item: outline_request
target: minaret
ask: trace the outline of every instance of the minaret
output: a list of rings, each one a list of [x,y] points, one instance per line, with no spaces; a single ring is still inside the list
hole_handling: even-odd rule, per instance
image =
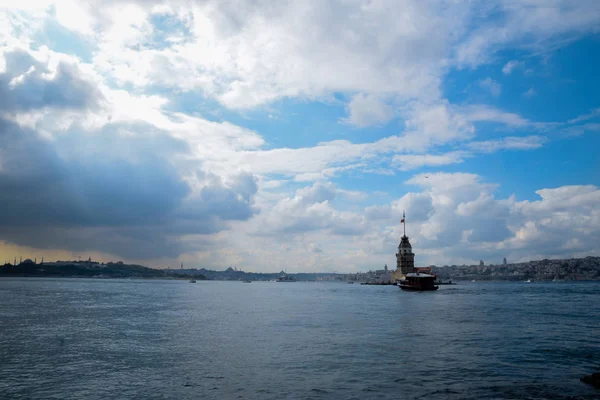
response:
[[[403,217],[401,221],[403,225],[403,235],[400,242],[396,256],[397,260],[397,269],[400,273],[404,275],[414,272],[414,254],[412,251],[412,247],[406,234],[405,224],[405,214],[403,211]]]

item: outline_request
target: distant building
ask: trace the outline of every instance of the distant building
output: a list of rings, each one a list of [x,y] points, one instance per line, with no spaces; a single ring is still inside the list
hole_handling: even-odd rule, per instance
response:
[[[384,267],[384,271],[388,272],[386,271],[388,271],[388,267],[386,263],[385,265]]]
[[[482,260],[480,260],[479,266],[484,266],[484,261]]]
[[[507,259],[505,258],[503,258],[503,265],[507,265]]]

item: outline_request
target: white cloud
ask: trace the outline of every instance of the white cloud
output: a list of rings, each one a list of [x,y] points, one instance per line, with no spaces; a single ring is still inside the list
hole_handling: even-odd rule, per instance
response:
[[[483,12],[477,15],[488,15],[489,19],[483,19],[456,48],[455,61],[460,66],[474,67],[490,61],[494,52],[507,46],[522,48],[532,51],[542,51],[554,48],[563,44],[566,36],[573,39],[589,33],[597,32],[600,21],[600,10],[594,1],[573,2],[568,0],[557,0],[550,3],[531,0],[519,2],[511,0],[502,0],[484,5],[489,12]],[[503,18],[496,18],[500,13]]]
[[[455,141],[460,141],[472,138],[475,134],[475,129],[466,116],[452,107],[447,101],[430,104],[426,104],[420,103],[413,105],[407,114],[407,118],[405,122],[405,132],[404,136],[411,145],[410,150],[423,150],[428,148],[433,145],[437,145],[444,144]]]
[[[345,192],[340,192],[332,183],[318,182],[313,185],[297,190],[293,197],[286,197],[279,200],[275,204],[264,209],[254,225],[254,234],[258,236],[287,234],[292,236],[318,231],[341,235],[357,235],[363,233],[366,225],[363,217],[355,213],[336,210],[331,204],[340,194],[351,197],[356,194]]]
[[[600,108],[596,108],[589,113],[581,115],[575,118],[568,121],[568,123],[573,124],[574,124],[585,121],[590,119],[594,119],[600,117]]]
[[[469,143],[468,147],[472,150],[487,153],[505,149],[516,150],[530,150],[539,148],[548,140],[540,136],[526,136],[524,137],[508,137],[498,140],[494,140],[474,142]]]
[[[461,111],[465,114],[466,119],[471,122],[494,122],[504,124],[513,127],[522,127],[531,123],[529,121],[517,114],[513,113],[505,112],[496,108],[483,105],[472,105],[470,106],[463,107]]]
[[[524,91],[523,96],[527,97],[531,97],[535,96],[536,92],[534,88],[529,88],[525,93]]]
[[[62,0],[56,3],[55,14],[56,12],[56,18],[59,23],[68,29],[85,35],[92,35],[94,26],[96,22],[92,13],[88,12],[91,11],[81,3],[71,0]]]
[[[518,201],[514,196],[498,200],[493,194],[498,185],[486,183],[478,175],[461,173],[451,174],[439,173],[430,175],[417,175],[406,183],[418,185],[422,191],[411,192],[388,204],[368,207],[362,213],[345,213],[334,209],[330,202],[331,196],[310,196],[303,205],[299,195],[284,199],[274,208],[270,217],[282,222],[281,231],[269,233],[282,241],[285,234],[290,234],[301,243],[318,242],[323,253],[336,255],[326,261],[329,268],[350,271],[386,263],[393,266],[395,249],[402,232],[399,220],[405,209],[407,218],[407,231],[417,255],[417,265],[464,263],[476,263],[480,258],[489,262],[500,262],[503,256],[515,261],[536,254],[545,254],[549,257],[568,257],[585,249],[589,252],[598,252],[597,241],[600,236],[599,214],[595,206],[599,202],[600,190],[594,186],[569,186],[538,191],[542,199],[537,201]],[[350,222],[359,228],[348,231],[332,229],[337,224],[340,229]],[[258,215],[256,223],[261,227],[264,221]],[[282,206],[292,207],[293,212],[283,211]],[[299,254],[287,254],[292,259],[303,256]],[[348,232],[356,239],[348,240]],[[314,192],[315,188],[308,188],[306,192]],[[323,231],[328,239],[323,241]],[[567,244],[565,237],[572,239]],[[283,218],[282,213],[290,218]]]
[[[423,154],[425,155],[395,155],[392,162],[399,164],[401,170],[410,170],[426,166],[441,166],[451,164],[461,163],[466,155],[462,152],[455,151],[441,155]]]
[[[325,1],[299,4],[283,3],[274,7],[264,2],[240,1],[234,6],[227,3],[211,1],[193,3],[173,2],[166,5],[156,1],[121,4],[76,3],[70,0],[58,0],[24,8],[39,19],[52,17],[45,11],[50,4],[56,4],[57,23],[97,41],[98,47],[93,60],[97,68],[122,84],[130,83],[137,86],[158,85],[186,90],[197,89],[232,108],[250,108],[287,97],[314,98],[340,92],[367,96],[391,95],[398,99],[436,100],[441,97],[440,82],[451,63],[476,65],[487,60],[493,51],[508,45],[518,45],[528,39],[537,46],[565,34],[580,35],[597,29],[600,13],[593,3],[557,1],[550,5],[531,2],[524,4],[498,0],[496,4],[407,1],[402,3],[387,1],[365,4],[361,2],[335,3]],[[360,115],[357,104],[349,104],[349,122],[359,125],[372,121],[381,122],[390,118],[390,111],[383,103],[376,106],[374,114]],[[167,18],[176,40],[157,40],[155,36],[161,28],[152,24],[150,16],[157,13]],[[486,19],[477,18],[488,9],[503,13],[504,18]],[[512,59],[502,70],[509,74],[519,63]]]
[[[347,106],[348,118],[344,119],[345,122],[358,127],[364,127],[374,125],[380,125],[389,122],[395,115],[393,108],[385,103],[385,102],[371,95],[358,94],[355,95]]]
[[[585,133],[590,132],[596,132],[600,131],[600,123],[588,123],[580,125],[572,126],[565,128],[560,133],[566,137],[570,137],[579,136]]]
[[[508,75],[510,75],[514,69],[518,68],[521,64],[522,63],[516,60],[510,60],[510,61],[506,63],[502,69],[503,74]]]
[[[479,82],[480,87],[481,87],[489,91],[494,97],[498,97],[501,93],[502,87],[500,84],[489,77],[487,77]]]
[[[433,4],[429,5],[414,1],[399,6],[393,3],[357,7],[351,4],[333,6],[325,1],[308,4],[287,3],[267,8],[248,2],[237,2],[235,7],[222,3],[198,4],[191,9],[179,8],[175,17],[193,33],[182,42],[159,50],[144,47],[152,33],[137,12],[118,13],[111,9],[110,15],[116,22],[105,32],[100,32],[102,47],[94,62],[116,76],[124,83],[171,85],[188,89],[196,87],[231,108],[249,108],[286,97],[314,97],[336,92],[361,92],[371,94],[392,94],[407,97],[419,97],[425,92],[437,95],[440,73],[451,32],[463,29],[457,20],[438,15],[446,12]],[[458,7],[447,12],[455,16],[465,7]],[[406,22],[398,25],[398,19]],[[144,68],[137,67],[143,61]]]

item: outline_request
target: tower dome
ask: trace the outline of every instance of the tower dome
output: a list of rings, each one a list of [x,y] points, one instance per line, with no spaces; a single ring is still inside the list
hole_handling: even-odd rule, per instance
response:
[[[412,253],[412,247],[410,243],[409,238],[405,235],[404,234],[401,238],[400,245],[399,243],[398,249],[399,253],[405,254],[408,253]]]

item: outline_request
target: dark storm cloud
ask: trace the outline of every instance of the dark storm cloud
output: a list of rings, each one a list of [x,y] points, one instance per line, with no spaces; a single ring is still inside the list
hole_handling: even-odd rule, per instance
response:
[[[44,108],[44,107],[85,109],[96,106],[102,98],[100,91],[95,87],[93,83],[85,79],[76,65],[60,61],[56,69],[56,73],[50,77],[48,67],[38,61],[27,52],[23,50],[15,50],[4,54],[6,66],[6,72],[0,74],[0,110],[7,112],[21,112]]]
[[[28,225],[48,224],[70,226],[114,226],[134,224],[147,224],[150,215],[154,221],[167,218],[189,192],[188,186],[180,180],[174,167],[160,157],[139,151],[133,160],[119,156],[120,147],[136,148],[130,139],[124,139],[109,131],[103,132],[99,141],[92,137],[83,138],[79,135],[71,134],[52,142],[41,139],[33,131],[25,131],[10,123],[2,120],[0,127],[3,132],[0,136],[0,147],[3,151],[2,168],[0,175],[0,216],[5,223]],[[144,141],[164,141],[160,133],[149,133]],[[170,148],[162,147],[165,155],[176,156],[177,144]],[[94,152],[78,152],[86,147],[95,148]]]
[[[0,120],[0,239],[17,244],[43,248],[56,248],[76,251],[91,250],[106,252],[129,258],[175,257],[183,250],[179,236],[186,234],[211,234],[226,228],[225,220],[246,220],[255,213],[252,205],[257,186],[253,176],[244,174],[225,184],[217,176],[198,172],[198,176],[209,183],[194,194],[173,161],[187,155],[188,149],[185,143],[146,125],[109,126],[99,132],[87,133],[72,131],[52,141],[43,140],[36,132],[24,129],[10,122]],[[138,133],[122,135],[123,130]]]
[[[187,181],[182,178],[181,159],[190,158],[187,143],[144,123],[110,124],[98,131],[86,132],[75,123],[71,129],[50,139],[42,138],[37,132],[0,118],[0,240],[40,248],[106,252],[128,258],[148,258],[175,257],[185,250],[190,250],[188,242],[183,248],[181,236],[188,234],[212,234],[227,228],[226,220],[246,220],[254,214],[253,199],[258,187],[253,176],[243,174],[226,183],[210,173],[200,172],[201,163],[187,164],[185,173],[195,176],[206,185],[194,192]],[[11,115],[35,110],[92,109],[102,103],[101,93],[91,81],[87,80],[76,65],[60,61],[54,74],[49,74],[48,66],[38,61],[26,51],[16,50],[4,54],[6,71],[0,74],[0,113]]]

